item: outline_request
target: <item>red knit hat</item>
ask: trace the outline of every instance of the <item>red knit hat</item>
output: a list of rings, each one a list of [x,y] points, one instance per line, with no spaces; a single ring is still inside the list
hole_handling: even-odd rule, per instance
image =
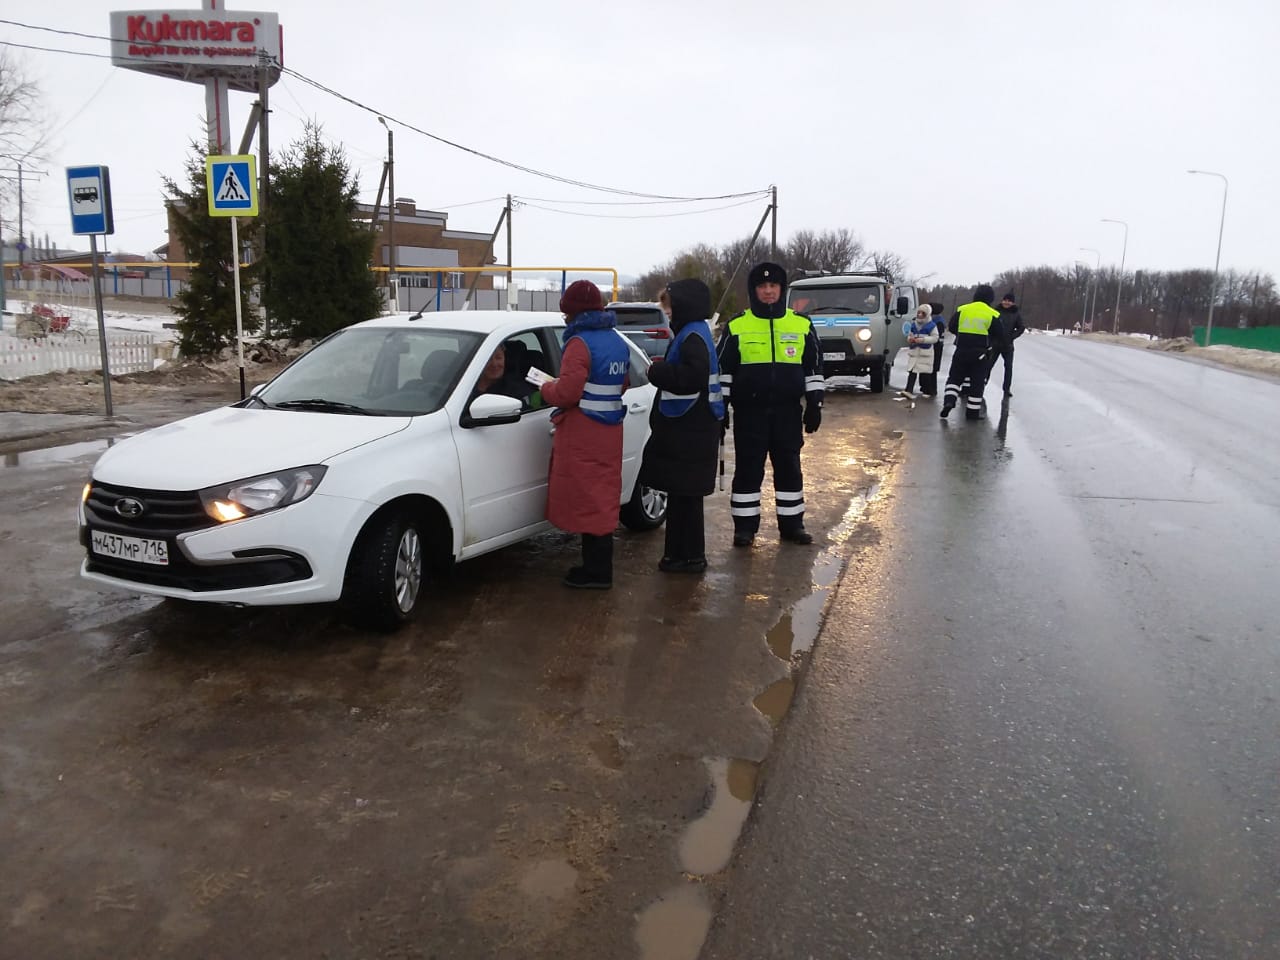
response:
[[[559,306],[562,313],[571,318],[585,311],[596,311],[604,309],[604,302],[599,288],[592,282],[585,280],[578,280],[569,285],[560,299]]]

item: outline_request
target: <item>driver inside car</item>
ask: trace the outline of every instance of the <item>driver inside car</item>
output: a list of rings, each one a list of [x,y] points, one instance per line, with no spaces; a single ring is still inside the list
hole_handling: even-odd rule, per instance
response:
[[[528,365],[519,362],[520,356],[528,350],[522,342],[512,341],[505,344],[499,344],[482,371],[473,395],[497,394],[520,399],[525,409],[535,409],[544,405],[541,395],[524,377]],[[508,363],[508,353],[512,362]]]

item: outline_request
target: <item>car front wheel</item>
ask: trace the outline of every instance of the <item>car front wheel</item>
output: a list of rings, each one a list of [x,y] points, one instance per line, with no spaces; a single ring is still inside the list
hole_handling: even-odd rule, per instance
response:
[[[377,520],[358,538],[350,560],[343,600],[354,620],[360,625],[389,632],[412,619],[423,587],[425,564],[423,549],[424,543],[417,520],[401,513]]]
[[[644,485],[637,480],[631,499],[621,509],[620,516],[622,523],[629,529],[636,531],[645,531],[655,529],[664,522],[667,509],[667,493]]]

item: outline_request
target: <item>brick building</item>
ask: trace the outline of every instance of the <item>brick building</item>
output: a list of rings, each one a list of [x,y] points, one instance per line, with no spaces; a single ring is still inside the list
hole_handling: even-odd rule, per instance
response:
[[[447,268],[485,266],[496,262],[489,249],[490,234],[450,229],[447,222],[447,213],[417,209],[414,199],[397,198],[394,230],[397,272],[401,287],[435,287],[441,278],[445,287],[462,287],[470,285],[471,276]],[[377,218],[373,266],[389,267],[388,211],[383,207]],[[172,264],[189,262],[189,258],[174,226],[170,209],[167,253],[166,260]],[[357,204],[356,218],[367,223],[373,220],[373,204]],[[492,276],[480,276],[476,289],[494,290]],[[187,269],[175,267],[172,274],[175,279],[186,279]],[[381,281],[385,281],[385,274],[380,273]]]

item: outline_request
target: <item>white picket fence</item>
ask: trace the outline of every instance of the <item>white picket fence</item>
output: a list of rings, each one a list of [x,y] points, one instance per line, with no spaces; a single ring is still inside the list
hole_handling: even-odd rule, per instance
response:
[[[36,338],[18,337],[0,332],[0,379],[9,380],[46,373],[70,370],[101,370],[101,354],[97,335],[53,334]],[[118,374],[141,372],[153,369],[155,354],[155,335],[148,333],[108,331],[108,355],[111,373]]]

